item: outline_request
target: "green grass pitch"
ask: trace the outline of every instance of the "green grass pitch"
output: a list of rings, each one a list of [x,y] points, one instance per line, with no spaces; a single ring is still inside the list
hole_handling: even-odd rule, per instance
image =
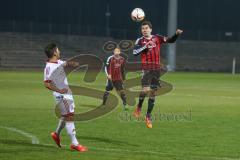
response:
[[[161,159],[166,160],[188,160],[192,159],[201,160],[214,160],[218,159],[235,160],[240,158],[240,81],[240,75],[233,76],[229,74],[219,73],[168,73],[162,77],[163,80],[171,83],[175,88],[169,93],[158,97],[155,104],[154,113],[160,113],[166,115],[181,115],[185,114],[189,116],[187,119],[159,119],[153,122],[153,129],[147,129],[144,122],[140,122],[133,119],[126,121],[119,118],[122,113],[121,103],[113,112],[100,118],[86,122],[76,122],[77,135],[80,142],[89,147],[89,151],[85,153],[72,152],[69,148],[70,140],[64,128],[62,135],[62,142],[65,146],[60,149],[56,147],[50,136],[50,132],[55,130],[58,120],[55,116],[54,111],[54,100],[50,91],[46,90],[43,86],[43,72],[0,71],[0,159],[18,160],[49,159],[58,160],[62,159],[77,160],[115,160],[119,159],[124,160],[157,160]],[[82,81],[83,73],[78,72],[73,74],[69,77],[69,82],[75,84],[87,86],[101,90],[105,89],[105,76],[103,72],[97,78],[96,82],[87,84]],[[102,102],[98,99],[90,98],[83,96],[75,96],[76,111],[80,112],[92,109]],[[39,139],[39,144],[32,144],[32,137]],[[147,100],[144,103],[144,113],[146,110]],[[133,106],[128,112],[130,115],[133,111]]]

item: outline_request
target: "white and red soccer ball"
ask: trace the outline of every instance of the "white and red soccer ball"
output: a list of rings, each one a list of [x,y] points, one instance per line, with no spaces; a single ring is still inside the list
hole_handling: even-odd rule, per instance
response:
[[[142,21],[145,17],[145,15],[144,11],[140,8],[136,8],[132,10],[134,11],[131,12],[131,17],[133,21],[138,22]]]

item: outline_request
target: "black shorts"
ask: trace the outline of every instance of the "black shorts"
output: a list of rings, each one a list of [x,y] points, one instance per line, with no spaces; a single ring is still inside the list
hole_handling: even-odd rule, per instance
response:
[[[123,85],[123,81],[119,80],[120,81],[115,81],[107,80],[106,91],[110,91],[113,90],[114,87],[117,91],[120,91],[124,89]]]
[[[142,87],[150,87],[152,89],[158,89],[156,88],[160,87],[160,77],[161,73],[160,70],[144,70],[143,73],[141,81],[142,85]]]

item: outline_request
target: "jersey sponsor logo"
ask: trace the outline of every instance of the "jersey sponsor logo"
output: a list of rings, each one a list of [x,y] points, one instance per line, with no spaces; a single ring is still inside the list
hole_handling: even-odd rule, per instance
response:
[[[114,67],[117,68],[121,67],[121,63],[115,63]]]
[[[156,43],[152,41],[149,41],[148,48],[150,50],[151,50],[156,47]]]

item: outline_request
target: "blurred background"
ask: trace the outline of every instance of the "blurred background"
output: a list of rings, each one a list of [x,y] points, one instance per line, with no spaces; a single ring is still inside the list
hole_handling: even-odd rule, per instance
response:
[[[167,65],[170,69],[180,71],[198,71],[238,73],[240,70],[240,24],[239,17],[240,1],[236,0],[181,0],[123,0],[119,1],[103,0],[30,0],[12,0],[2,1],[0,7],[0,69],[40,69],[44,67],[46,58],[43,51],[44,46],[49,42],[57,42],[62,50],[62,55],[66,58],[79,54],[89,53],[101,56],[107,54],[102,49],[103,44],[108,41],[132,40],[134,42],[140,35],[139,28],[140,24],[132,21],[130,15],[132,10],[137,7],[141,8],[145,11],[146,19],[151,21],[153,25],[153,32],[158,34],[171,36],[176,28],[184,29],[184,34],[180,37],[175,45],[164,46],[162,49],[162,62]],[[131,55],[131,51],[128,51],[129,57],[129,61],[134,61],[135,58]]]

